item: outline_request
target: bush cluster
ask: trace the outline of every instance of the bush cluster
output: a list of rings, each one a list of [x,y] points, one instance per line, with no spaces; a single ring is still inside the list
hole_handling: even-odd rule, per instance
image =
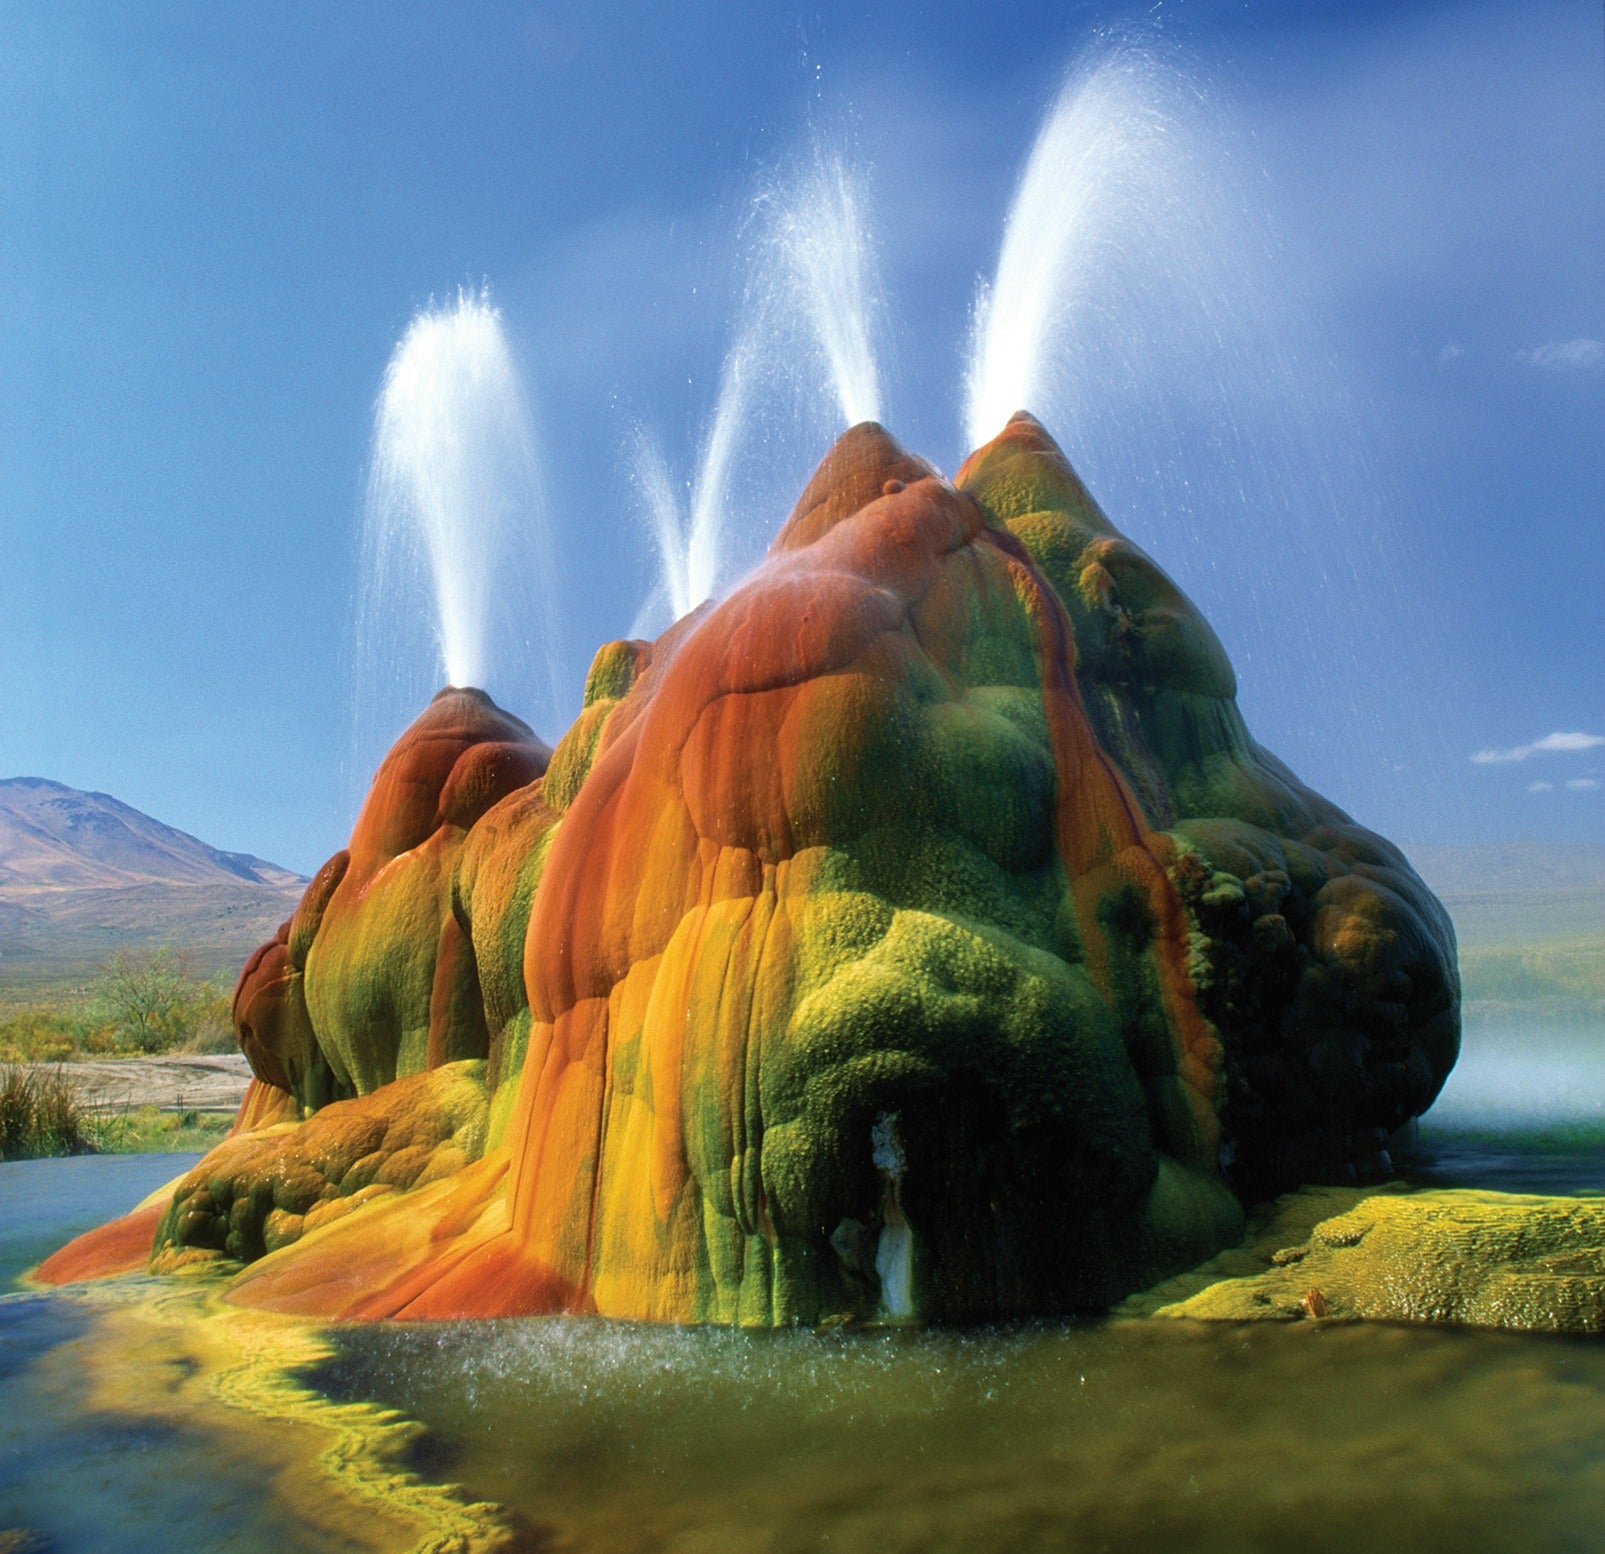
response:
[[[188,955],[164,946],[151,950],[118,950],[103,967],[88,1008],[91,1023],[110,1032],[113,1049],[124,1054],[155,1054],[185,1048],[192,1050],[220,1050],[214,1045],[221,1031],[233,1045],[229,996],[213,983],[198,976]]]
[[[22,1010],[0,1021],[0,1062],[54,1063],[81,1057],[157,1054],[179,1050],[193,1053],[234,1051],[229,994],[215,982],[198,975],[188,954],[165,947],[147,950],[119,949],[102,967],[86,998],[73,1007],[39,1007]]]

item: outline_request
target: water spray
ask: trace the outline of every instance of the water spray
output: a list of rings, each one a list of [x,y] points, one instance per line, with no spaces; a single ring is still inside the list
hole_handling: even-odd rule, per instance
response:
[[[357,627],[358,695],[367,700],[388,684],[404,713],[442,682],[484,688],[495,675],[520,676],[530,637],[537,639],[551,711],[556,709],[556,641],[552,591],[552,539],[541,499],[536,445],[528,396],[497,310],[484,290],[459,290],[454,299],[425,307],[413,318],[392,354],[377,401],[362,533],[362,578]],[[430,684],[421,683],[420,620],[429,622]]]

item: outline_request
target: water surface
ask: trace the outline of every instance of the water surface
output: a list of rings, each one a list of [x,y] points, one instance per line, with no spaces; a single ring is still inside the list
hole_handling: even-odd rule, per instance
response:
[[[748,1333],[536,1317],[500,1322],[351,1326],[334,1330],[327,1356],[298,1373],[324,1405],[379,1404],[423,1425],[404,1459],[415,1478],[503,1506],[516,1548],[652,1554],[950,1551],[1150,1551],[1450,1554],[1575,1554],[1598,1547],[1598,1507],[1605,1503],[1605,1346],[1595,1341],[1375,1325],[1267,1324],[1249,1327],[1110,1320],[952,1334],[884,1331]],[[108,1301],[64,1292],[0,1297],[0,1529],[28,1528],[49,1550],[114,1554],[165,1547],[182,1527],[184,1548],[283,1554],[361,1547],[333,1516],[316,1526],[304,1495],[292,1510],[274,1437],[302,1427],[256,1413],[236,1428],[225,1409],[126,1414],[96,1398],[86,1374]],[[1420,1180],[1558,1192],[1605,1189],[1605,1130],[1577,1111],[1510,1119],[1452,1106],[1420,1126],[1405,1165]],[[0,1166],[0,1264],[9,1276],[76,1229],[119,1211],[188,1163],[167,1155]],[[147,1383],[157,1398],[188,1364],[175,1350]],[[139,1302],[150,1281],[128,1281],[124,1305]]]
[[[159,1154],[138,1156],[88,1156],[0,1164],[0,1290],[0,1366],[0,1548],[16,1547],[20,1554],[145,1554],[164,1548],[217,1551],[221,1554],[297,1554],[327,1545],[307,1541],[275,1502],[270,1475],[203,1435],[95,1407],[76,1346],[91,1340],[97,1305],[70,1292],[18,1291],[16,1277],[72,1236],[125,1212],[158,1187],[190,1168],[199,1155]],[[4,1541],[7,1531],[22,1539],[11,1546]]]
[[[1222,1327],[1154,1320],[955,1335],[866,1334],[843,1337],[635,1328],[582,1320],[549,1319],[488,1324],[353,1329],[319,1380],[330,1392],[382,1398],[430,1425],[435,1471],[513,1509],[554,1547],[598,1551],[993,1551],[1332,1551],[1577,1551],[1597,1547],[1599,1505],[1605,1504],[1605,1347],[1590,1343],[1483,1333],[1309,1324]]]

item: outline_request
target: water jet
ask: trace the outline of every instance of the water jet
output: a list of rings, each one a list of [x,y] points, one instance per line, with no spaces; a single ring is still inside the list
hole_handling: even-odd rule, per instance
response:
[[[541,495],[536,443],[528,396],[498,311],[485,291],[459,290],[453,300],[425,307],[412,319],[392,354],[374,410],[373,442],[361,528],[355,667],[362,721],[387,725],[399,706],[409,710],[440,683],[463,686],[532,681],[543,709],[557,706],[553,546]],[[532,621],[536,652],[526,651]]]
[[[883,410],[873,341],[880,300],[861,180],[846,159],[816,143],[810,157],[788,182],[781,182],[761,196],[758,208],[764,235],[760,248],[775,272],[774,284],[787,307],[802,314],[826,367],[843,427],[880,419]]]
[[[1077,344],[1076,324],[1109,300],[1098,290],[1111,258],[1154,237],[1141,227],[1178,203],[1175,116],[1168,105],[1179,81],[1147,47],[1129,44],[1096,50],[1071,70],[1043,121],[1010,203],[994,277],[978,289],[973,315],[971,356],[965,382],[965,420],[969,443],[976,448],[999,430],[1016,410],[1030,406],[1074,417],[1079,405],[1065,406],[1058,393],[1070,371],[1065,357]]]
[[[778,375],[790,375],[807,398],[815,376],[803,367],[821,368],[838,427],[879,419],[880,389],[872,338],[880,301],[860,179],[845,159],[818,144],[790,176],[775,179],[755,198],[750,219],[755,232],[736,336],[722,363],[716,399],[692,479],[678,486],[655,439],[643,425],[636,428],[628,459],[659,561],[657,586],[638,614],[631,632],[642,630],[660,604],[677,620],[717,594],[731,567],[729,527],[733,465],[740,443],[751,427],[760,393]]]

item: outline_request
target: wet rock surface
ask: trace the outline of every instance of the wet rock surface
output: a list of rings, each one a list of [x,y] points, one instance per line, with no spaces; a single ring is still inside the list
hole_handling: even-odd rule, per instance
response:
[[[1605,1198],[1549,1197],[1461,1189],[1395,1190],[1377,1193],[1343,1189],[1305,1190],[1280,1200],[1242,1247],[1131,1303],[1131,1312],[1208,1321],[1373,1320],[1581,1334],[1605,1333]]]

